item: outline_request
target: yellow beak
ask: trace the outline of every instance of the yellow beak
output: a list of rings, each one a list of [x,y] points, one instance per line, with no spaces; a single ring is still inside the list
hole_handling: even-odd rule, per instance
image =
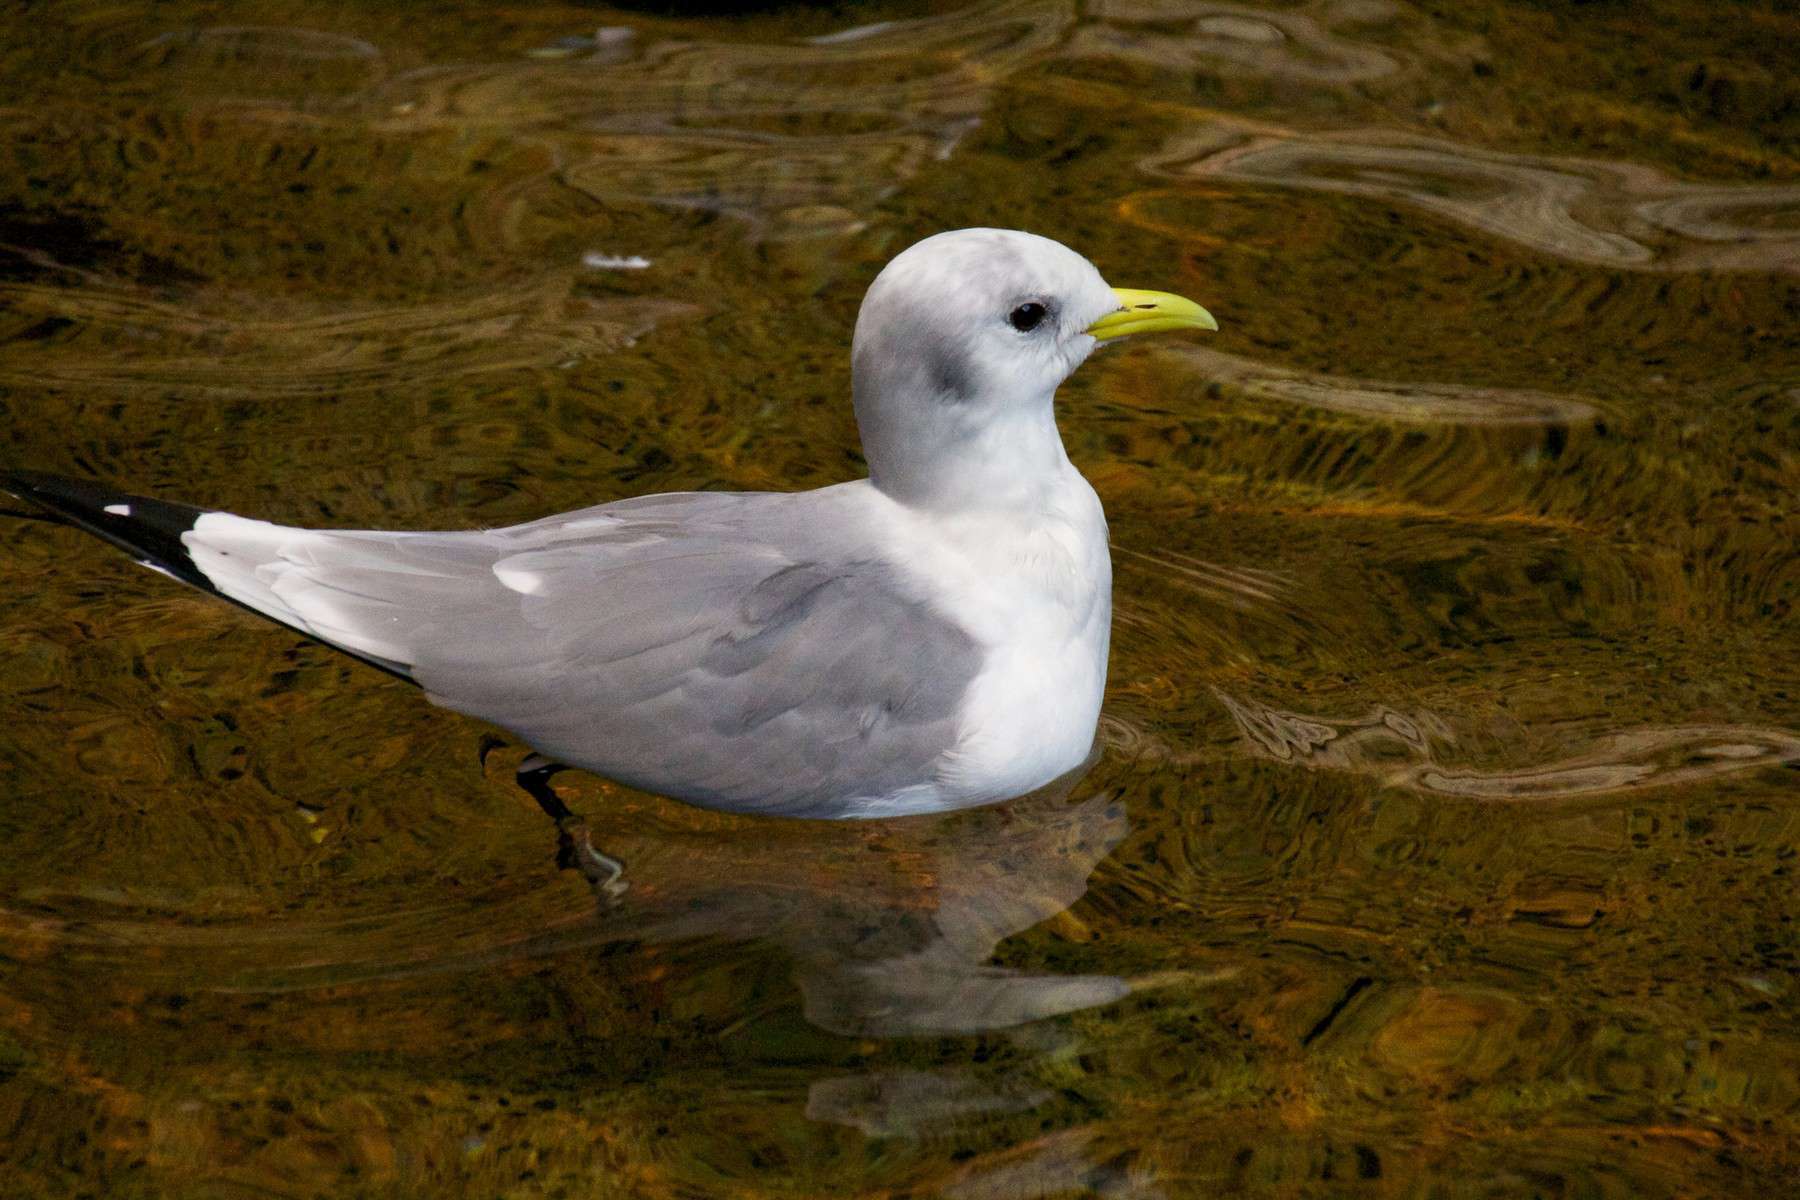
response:
[[[1101,341],[1130,334],[1194,328],[1215,331],[1219,328],[1216,321],[1204,308],[1188,299],[1168,293],[1114,288],[1120,307],[1097,320],[1084,332]]]

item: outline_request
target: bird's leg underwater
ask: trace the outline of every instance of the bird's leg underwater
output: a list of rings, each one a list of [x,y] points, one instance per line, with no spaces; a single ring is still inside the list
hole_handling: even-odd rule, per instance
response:
[[[578,870],[601,895],[614,898],[624,892],[628,886],[623,878],[625,864],[593,847],[585,820],[567,807],[551,788],[549,781],[557,773],[571,768],[532,752],[521,762],[515,773],[516,781],[557,825],[559,830],[558,867]]]

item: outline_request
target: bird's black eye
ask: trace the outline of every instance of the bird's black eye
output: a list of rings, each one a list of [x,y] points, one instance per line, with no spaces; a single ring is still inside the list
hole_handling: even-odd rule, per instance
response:
[[[1048,314],[1044,304],[1036,302],[1027,302],[1015,308],[1009,315],[1009,323],[1016,329],[1022,332],[1028,332],[1036,328]]]

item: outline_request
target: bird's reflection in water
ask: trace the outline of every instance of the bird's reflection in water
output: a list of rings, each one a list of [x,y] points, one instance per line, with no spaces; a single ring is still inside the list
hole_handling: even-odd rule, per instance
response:
[[[1053,1095],[1038,1065],[1079,1053],[1079,1034],[1046,1019],[1106,1004],[1129,994],[1134,983],[1115,975],[1045,973],[1005,968],[991,962],[1001,941],[1062,913],[1086,893],[1090,874],[1129,831],[1125,809],[1109,791],[1073,800],[1086,767],[1042,789],[1003,805],[942,816],[876,823],[758,821],[691,851],[708,860],[703,871],[670,844],[621,846],[632,885],[622,898],[602,897],[597,918],[602,930],[650,942],[713,938],[777,944],[791,960],[807,1021],[831,1033],[861,1038],[994,1034],[1008,1042],[1007,1065],[982,1069],[885,1069],[813,1079],[808,1089],[807,1117],[882,1137],[916,1137],[1037,1107]],[[990,1195],[986,1175],[1000,1171],[1005,1195],[1056,1195],[1073,1187],[1104,1195],[1154,1195],[1141,1171],[1086,1154],[1090,1131],[1076,1127],[969,1169],[953,1183],[958,1195]]]
[[[627,925],[635,937],[653,941],[708,937],[774,942],[792,957],[808,1021],[832,1033],[861,1037],[967,1034],[1003,1029],[1116,1000],[1129,986],[1114,976],[1034,974],[989,965],[998,943],[1063,911],[1084,895],[1090,874],[1128,829],[1122,807],[1107,793],[1070,803],[1076,774],[1004,806],[880,824],[758,822],[753,833],[734,837],[706,880],[659,878],[657,858],[631,868],[632,889],[623,901],[606,896],[599,918],[603,926]]]

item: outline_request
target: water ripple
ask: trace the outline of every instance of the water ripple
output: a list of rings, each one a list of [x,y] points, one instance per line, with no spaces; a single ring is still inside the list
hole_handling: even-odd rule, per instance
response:
[[[1569,397],[1536,391],[1430,382],[1413,383],[1358,379],[1303,372],[1196,346],[1165,347],[1164,353],[1180,360],[1211,381],[1240,390],[1254,400],[1274,400],[1401,422],[1466,425],[1525,425],[1570,424],[1594,420],[1600,413],[1593,405]]]
[[[1385,785],[1462,798],[1505,800],[1549,800],[1695,783],[1719,776],[1800,762],[1800,735],[1781,729],[1720,725],[1667,726],[1605,733],[1592,737],[1586,747],[1548,762],[1521,767],[1461,768],[1439,762],[1437,756],[1454,743],[1448,725],[1428,714],[1407,715],[1381,707],[1360,718],[1330,718],[1286,712],[1214,688],[1253,756],[1309,767],[1353,771],[1376,776]]]
[[[180,68],[193,60],[225,62],[235,65],[265,61],[295,61],[380,60],[381,52],[367,41],[346,35],[290,27],[264,26],[220,26],[162,34],[144,46],[145,52],[159,52],[158,65]]]
[[[1343,194],[1406,204],[1560,258],[1616,268],[1671,271],[1726,270],[1768,272],[1800,272],[1800,184],[1714,184],[1681,182],[1654,168],[1628,163],[1503,153],[1395,130],[1371,128],[1316,134],[1213,129],[1186,132],[1145,165],[1154,172],[1187,179],[1233,181]]]
[[[551,367],[620,349],[663,322],[696,312],[694,305],[650,298],[590,298],[572,294],[568,277],[552,277],[538,284],[459,298],[391,306],[306,306],[291,301],[243,303],[232,313],[143,297],[105,284],[78,288],[28,284],[0,285],[0,311],[7,326],[60,322],[54,341],[14,342],[0,384],[35,390],[42,387],[135,389],[147,386],[265,397],[354,393],[489,372]]]
[[[927,164],[946,158],[981,119],[996,83],[1018,64],[1055,46],[1073,21],[1072,6],[1061,0],[1020,0],[930,18],[886,23],[843,37],[776,43],[620,40],[603,59],[519,59],[431,65],[377,79],[330,102],[248,98],[226,106],[239,120],[316,127],[347,122],[389,137],[452,130],[458,137],[493,136],[536,147],[544,154],[548,177],[608,204],[639,203],[728,215],[746,221],[756,236],[778,239],[844,232],[856,228],[867,210]],[[211,30],[187,36],[181,45],[270,53],[280,31]],[[309,31],[289,30],[294,55],[318,53]]]
[[[1347,85],[1394,74],[1400,65],[1386,52],[1330,34],[1314,19],[1303,14],[1224,4],[1189,4],[1174,0],[1110,0],[1094,7],[1098,22],[1084,27],[1072,38],[1064,52],[1066,57],[1134,61],[1185,72],[1200,67],[1221,72],[1273,77],[1320,85]]]

